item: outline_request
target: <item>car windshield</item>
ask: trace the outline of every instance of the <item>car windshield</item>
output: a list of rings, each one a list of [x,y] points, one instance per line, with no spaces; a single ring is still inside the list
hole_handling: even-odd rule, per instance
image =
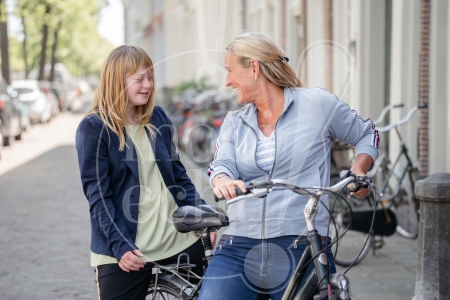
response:
[[[33,90],[29,88],[15,88],[16,92],[17,90],[18,95],[29,93],[33,92]]]

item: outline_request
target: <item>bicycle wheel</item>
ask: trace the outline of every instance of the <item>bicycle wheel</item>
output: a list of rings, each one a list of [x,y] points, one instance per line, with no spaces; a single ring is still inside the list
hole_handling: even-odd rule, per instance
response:
[[[390,207],[395,214],[396,215],[397,223],[396,231],[403,236],[407,238],[413,239],[418,236],[419,218],[418,212],[419,204],[415,197],[414,190],[415,178],[411,175],[407,176],[410,178],[404,178],[402,182],[400,182],[401,174],[396,170],[394,170],[388,185],[384,193],[388,197],[395,193]],[[392,169],[392,165],[387,165],[383,173],[387,174]],[[414,182],[410,182],[409,180],[414,180]],[[414,173],[414,170],[409,171]]]
[[[146,299],[149,300],[173,300],[177,299],[182,300],[188,299],[188,294],[184,291],[176,284],[169,280],[163,279],[158,279],[158,283],[156,289],[156,294],[155,291],[155,283],[153,278],[150,283]]]
[[[347,203],[343,199],[339,198],[335,201],[335,197],[330,196],[329,205],[333,217],[336,224],[336,229],[331,220],[330,225],[330,236],[333,242],[339,237],[337,244],[334,244],[332,248],[333,253],[336,253],[336,245],[337,247],[337,253],[335,259],[336,264],[343,266],[349,266],[354,263],[357,264],[365,258],[369,252],[373,235],[350,229],[343,235],[350,223],[352,217]],[[350,196],[348,192],[344,191],[341,194],[347,201],[351,205],[352,209],[360,208],[366,206],[370,207],[368,200]],[[330,181],[330,185],[334,185],[340,180],[339,176],[333,176]]]

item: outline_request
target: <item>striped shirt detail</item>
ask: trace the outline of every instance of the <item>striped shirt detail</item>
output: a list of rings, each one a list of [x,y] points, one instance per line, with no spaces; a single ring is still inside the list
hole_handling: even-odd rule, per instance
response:
[[[370,118],[366,119],[362,119],[357,112],[353,109],[345,102],[341,100],[334,94],[331,94],[341,103],[342,103],[348,107],[351,111],[351,113],[356,115],[359,120],[371,127],[372,131],[372,139],[371,144],[377,149],[379,149],[379,144],[380,140],[378,131]]]
[[[256,162],[257,166],[266,172],[266,173],[270,174],[274,163],[275,155],[275,131],[273,131],[271,135],[267,137],[258,129],[258,137],[256,153]]]
[[[372,139],[371,144],[378,149],[379,149],[379,140],[380,140],[378,131],[370,118],[366,119],[362,119],[355,110],[352,109],[351,112],[357,116],[359,120],[371,127],[372,131]],[[349,105],[344,102],[342,103],[344,103],[348,106]],[[340,100],[339,100],[339,101],[343,102]]]
[[[341,100],[334,94],[331,94],[341,103],[342,103],[348,107],[351,111],[351,113],[356,115],[359,120],[371,127],[372,131],[372,137],[371,144],[377,149],[379,149],[379,145],[380,139],[378,131],[370,118],[366,119],[362,119],[357,112],[353,109],[345,102]],[[322,89],[325,91],[326,91],[326,89]]]

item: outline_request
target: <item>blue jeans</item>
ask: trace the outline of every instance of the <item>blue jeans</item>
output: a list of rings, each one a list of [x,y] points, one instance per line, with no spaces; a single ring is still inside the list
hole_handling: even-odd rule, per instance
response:
[[[292,274],[300,259],[307,245],[306,237],[292,236],[286,236],[270,239],[252,239],[244,237],[223,235],[216,246],[214,255],[206,272],[198,300],[233,300],[244,299],[249,300],[270,298],[272,300],[281,299]],[[331,249],[327,249],[328,263],[332,261]],[[304,278],[311,272],[313,264],[311,263]],[[336,270],[333,263],[330,270],[333,274]],[[323,241],[324,247],[327,242]]]

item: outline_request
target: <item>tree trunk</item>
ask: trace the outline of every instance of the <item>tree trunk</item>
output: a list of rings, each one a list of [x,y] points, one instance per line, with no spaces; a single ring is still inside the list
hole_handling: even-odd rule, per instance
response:
[[[25,17],[22,13],[21,18],[23,27],[23,31],[24,37],[22,45],[23,55],[24,64],[25,70],[25,79],[28,79],[29,71],[28,59],[27,42],[27,35],[25,23]]]
[[[39,68],[39,72],[38,79],[39,81],[44,80],[44,71],[46,60],[46,54],[48,35],[48,25],[46,21],[44,21],[44,23],[42,29],[42,39],[41,50]],[[46,20],[50,13],[51,8],[49,4],[46,4],[46,10],[44,18]]]
[[[1,61],[2,61],[1,65],[2,75],[5,81],[9,84],[11,83],[10,73],[9,58],[9,46],[7,28],[7,17],[5,4],[4,0],[0,0],[0,39],[1,57]]]
[[[56,55],[56,51],[58,39],[58,34],[60,27],[61,22],[59,22],[57,27],[54,32],[54,36],[53,40],[51,58],[51,67],[50,74],[48,79],[51,83],[52,82],[55,80],[55,73]]]

